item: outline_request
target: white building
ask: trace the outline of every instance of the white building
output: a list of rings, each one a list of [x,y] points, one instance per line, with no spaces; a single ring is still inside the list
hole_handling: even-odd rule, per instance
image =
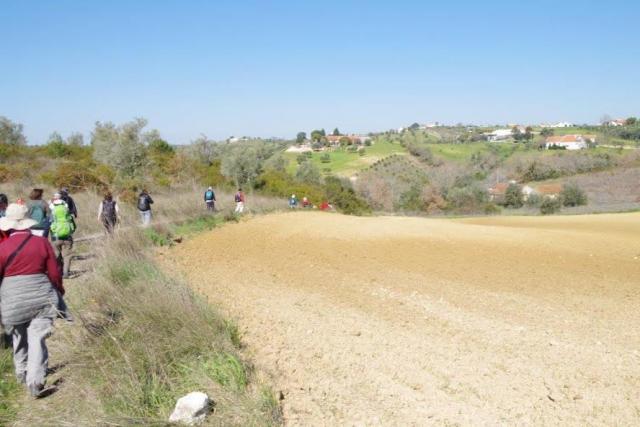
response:
[[[548,149],[555,147],[562,148],[568,150],[579,150],[588,148],[588,139],[580,135],[565,135],[561,136],[552,136],[547,138],[544,146]]]
[[[488,136],[487,137],[488,141],[496,141],[505,140],[510,138],[514,135],[512,129],[498,129],[486,135]]]

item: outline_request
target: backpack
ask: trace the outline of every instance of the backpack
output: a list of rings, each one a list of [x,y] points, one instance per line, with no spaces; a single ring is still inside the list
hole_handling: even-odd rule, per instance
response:
[[[29,207],[28,216],[33,220],[37,221],[36,227],[41,227],[45,225],[47,217],[46,216],[46,212],[42,202],[40,201],[36,201],[29,203]]]
[[[212,201],[214,198],[214,192],[210,190],[208,190],[205,194],[205,200],[210,201]]]
[[[150,205],[147,194],[142,194],[144,195],[140,195],[138,200],[138,204],[137,206],[140,211],[146,211],[150,210]]]
[[[109,221],[114,223],[117,219],[116,206],[116,202],[113,200],[110,201],[104,200],[102,206],[102,214],[103,218]]]
[[[237,203],[242,201],[242,197],[241,197],[240,193],[236,193],[235,196],[235,202]]]
[[[75,224],[67,206],[63,204],[58,204],[53,206],[52,215],[51,231],[56,239],[69,239],[75,231]]]

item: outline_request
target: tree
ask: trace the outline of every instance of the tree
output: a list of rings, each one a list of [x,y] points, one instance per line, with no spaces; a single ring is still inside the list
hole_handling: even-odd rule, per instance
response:
[[[191,157],[203,164],[210,166],[212,165],[214,161],[219,155],[219,150],[217,146],[214,141],[208,139],[206,135],[202,134],[202,135],[192,142],[189,148],[189,153]]]
[[[335,136],[340,136],[341,134],[338,128],[336,127],[333,131],[332,135]]]
[[[266,146],[265,142],[261,140],[256,140],[243,143],[235,144],[228,146],[221,154],[222,159],[221,166],[221,171],[224,176],[234,181],[237,186],[241,186],[245,184],[254,184],[257,178],[262,172],[265,161],[274,154],[275,146],[270,148]]]
[[[570,207],[581,206],[587,204],[587,195],[577,184],[573,183],[564,184],[562,190],[560,194],[560,199],[562,202],[563,206]]]
[[[84,138],[82,134],[78,132],[74,132],[69,135],[66,140],[67,144],[73,147],[82,147],[84,144]]]
[[[298,144],[302,144],[306,139],[306,133],[304,132],[298,132],[296,136],[296,143]]]
[[[514,140],[518,142],[524,139],[524,135],[519,128],[520,127],[514,126],[512,129],[512,135]]]
[[[311,184],[320,184],[321,180],[321,174],[319,169],[311,161],[307,160],[300,165],[296,173],[296,179],[304,183]]]
[[[26,138],[23,134],[23,125],[21,124],[15,123],[3,116],[0,116],[0,144],[5,144],[15,146],[19,146],[26,145]]]
[[[631,126],[635,125],[638,121],[636,117],[630,117],[625,120],[625,125],[630,126]]]
[[[540,135],[546,138],[551,136],[554,135],[554,130],[551,128],[543,128],[541,131]]]
[[[126,178],[130,178],[142,176],[146,165],[147,156],[146,147],[144,142],[145,138],[142,131],[147,124],[146,119],[138,118],[130,122],[117,126],[110,122],[103,123],[96,122],[91,141],[94,151],[94,157],[96,161],[104,163],[113,168],[120,177]]]
[[[533,129],[530,125],[525,128],[525,132],[523,136],[524,140],[529,141],[531,141],[533,138]]]
[[[50,157],[57,158],[61,158],[66,156],[70,153],[70,149],[65,143],[61,135],[57,132],[53,132],[49,137],[46,145],[46,149],[47,153]]]
[[[414,131],[419,129],[420,127],[420,125],[416,122],[415,122],[409,126],[408,129]]]
[[[519,208],[523,206],[524,201],[523,199],[522,188],[519,184],[511,183],[507,188],[505,194],[504,206],[512,208]]]
[[[313,130],[311,133],[311,140],[315,142],[320,142],[323,137],[326,136],[325,133],[324,129],[320,129],[322,130]]]
[[[600,124],[604,126],[604,125],[608,125],[611,121],[612,119],[610,115],[609,114],[605,114],[601,116],[600,120]]]

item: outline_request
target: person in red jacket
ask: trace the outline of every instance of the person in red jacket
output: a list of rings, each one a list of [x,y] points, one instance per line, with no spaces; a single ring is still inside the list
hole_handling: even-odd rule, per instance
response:
[[[0,311],[3,327],[12,337],[14,353],[13,353],[15,372],[19,382],[26,384],[32,397],[39,397],[44,388],[48,362],[48,352],[45,339],[51,334],[54,319],[67,310],[62,297],[65,292],[61,275],[53,248],[46,238],[32,235],[29,229],[37,222],[28,217],[28,210],[25,205],[11,204],[7,208],[5,217],[0,218],[0,230],[9,232],[9,238],[0,244],[0,270],[2,274],[2,281],[0,285]]]

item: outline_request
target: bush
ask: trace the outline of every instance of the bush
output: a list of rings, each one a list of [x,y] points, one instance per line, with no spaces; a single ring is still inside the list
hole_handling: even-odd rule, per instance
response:
[[[537,194],[530,194],[527,199],[526,198],[525,204],[530,207],[539,207],[542,202],[542,198]]]
[[[423,211],[425,207],[425,203],[422,196],[422,190],[418,185],[414,185],[407,191],[401,194],[398,202],[397,209],[409,212],[418,212]]]
[[[553,214],[561,210],[561,201],[557,198],[545,197],[540,206],[540,210],[541,214],[546,215]]]
[[[587,197],[585,192],[574,183],[569,183],[564,185],[562,190],[560,194],[560,198],[564,207],[569,207],[581,206],[587,204]]]
[[[331,161],[331,157],[329,153],[324,153],[320,158],[321,163],[330,163]]]
[[[522,188],[519,184],[511,183],[507,188],[505,193],[505,197],[504,206],[510,208],[521,208],[523,205],[523,199]]]
[[[367,203],[355,193],[353,189],[338,178],[334,176],[330,176],[325,179],[325,189],[328,201],[338,208],[341,211],[346,214],[353,215],[362,215],[368,213],[370,213],[371,209]]]

